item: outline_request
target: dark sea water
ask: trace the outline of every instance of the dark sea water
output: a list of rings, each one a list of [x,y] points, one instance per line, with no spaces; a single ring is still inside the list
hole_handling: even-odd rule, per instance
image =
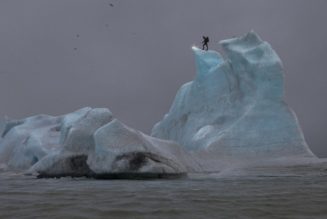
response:
[[[0,173],[0,218],[118,218],[306,218],[327,218],[327,170],[323,169],[315,170],[304,168],[299,171],[277,170],[271,172],[262,170],[245,173],[192,175],[188,178],[171,180],[112,180],[74,179],[70,178],[52,179],[36,179],[35,177],[9,173]]]

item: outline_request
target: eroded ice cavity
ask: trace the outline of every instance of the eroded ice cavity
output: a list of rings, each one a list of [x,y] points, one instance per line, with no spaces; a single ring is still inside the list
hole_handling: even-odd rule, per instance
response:
[[[190,150],[202,150],[202,152],[208,152],[217,159],[224,157],[234,157],[238,158],[256,156],[278,157],[283,156],[295,156],[314,157],[305,141],[296,116],[283,100],[283,70],[281,61],[275,52],[268,43],[261,40],[254,32],[249,32],[246,36],[220,41],[226,55],[226,60],[218,53],[214,51],[204,51],[194,47],[192,48],[195,55],[197,75],[193,81],[185,84],[180,88],[169,111],[160,122],[155,125],[152,131],[152,136],[175,141]]]
[[[136,171],[139,173],[146,173],[167,174],[184,173],[195,167],[194,162],[185,150],[176,143],[171,141],[163,140],[148,136],[141,132],[128,127],[116,119],[113,120],[113,121],[102,127],[94,133],[95,149],[89,156],[88,163],[91,169],[98,173],[123,173]]]
[[[268,43],[261,40],[253,31],[242,37],[220,41],[227,58],[223,58],[217,51],[203,51],[193,46],[197,73],[194,80],[183,85],[178,92],[169,112],[154,126],[151,137],[126,126],[113,117],[108,109],[94,109],[87,107],[66,115],[56,117],[44,115],[34,116],[19,120],[5,120],[0,122],[0,169],[9,170],[21,170],[44,177],[71,176],[89,176],[101,178],[119,178],[180,176],[188,172],[197,172],[220,171],[230,167],[258,161],[258,165],[270,165],[271,159],[276,159],[279,163],[283,160],[298,165],[301,159],[316,160],[306,143],[295,115],[283,100],[283,71],[280,59]]]

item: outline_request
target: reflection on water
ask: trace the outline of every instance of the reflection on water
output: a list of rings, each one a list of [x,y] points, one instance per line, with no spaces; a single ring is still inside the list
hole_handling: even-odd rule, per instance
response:
[[[158,180],[144,181],[120,180],[108,181],[102,180],[65,178],[59,179],[37,179],[33,177],[4,173],[0,173],[0,218],[144,218],[327,218],[327,171],[323,169],[315,170],[303,168],[298,171],[286,171],[281,169],[272,171],[258,170],[242,174],[238,174],[192,175],[187,179],[171,180]]]

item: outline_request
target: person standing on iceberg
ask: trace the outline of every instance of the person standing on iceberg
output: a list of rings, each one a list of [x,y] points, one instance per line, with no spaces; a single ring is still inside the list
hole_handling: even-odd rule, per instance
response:
[[[202,50],[206,50],[207,51],[208,50],[208,46],[209,38],[208,36],[202,36],[203,39],[202,44]]]

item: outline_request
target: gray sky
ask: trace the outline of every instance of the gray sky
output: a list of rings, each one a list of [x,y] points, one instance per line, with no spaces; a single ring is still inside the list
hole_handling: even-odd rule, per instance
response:
[[[327,111],[326,93],[327,74],[326,70],[327,46],[327,1],[323,0],[198,0],[168,0],[162,1],[142,0],[0,0],[0,115],[18,118],[41,113],[56,115],[68,113],[84,106],[109,108],[117,118],[132,127],[149,133],[153,124],[162,118],[169,108],[178,88],[194,77],[195,71],[193,56],[190,48],[193,44],[200,45],[202,34],[210,35],[210,49],[221,50],[217,41],[236,35],[241,35],[253,29],[277,51],[283,61],[286,74],[286,100],[297,114],[311,149],[320,157],[327,157],[327,120],[324,115]]]

